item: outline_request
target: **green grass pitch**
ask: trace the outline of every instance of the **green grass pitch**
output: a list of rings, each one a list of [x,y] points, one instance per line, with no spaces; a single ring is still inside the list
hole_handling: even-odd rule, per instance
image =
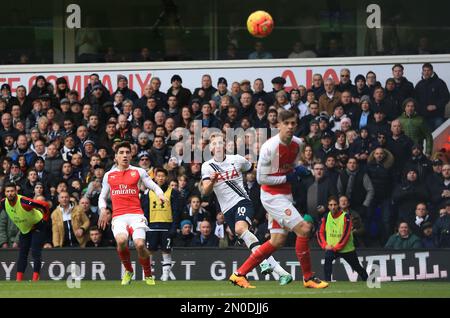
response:
[[[131,285],[121,286],[119,281],[81,281],[81,288],[68,288],[65,281],[42,281],[35,283],[27,281],[19,282],[0,282],[0,298],[21,297],[66,298],[124,297],[143,298],[250,298],[282,298],[343,297],[347,298],[352,297],[374,298],[383,297],[393,298],[434,297],[450,298],[450,282],[391,282],[381,283],[381,288],[368,288],[366,284],[362,282],[353,283],[349,282],[339,282],[331,283],[329,288],[322,290],[305,289],[299,282],[294,282],[286,286],[280,286],[275,282],[257,281],[252,283],[258,288],[254,289],[242,289],[224,281],[175,281],[165,282],[157,281],[155,286],[149,286],[141,281],[133,281]]]

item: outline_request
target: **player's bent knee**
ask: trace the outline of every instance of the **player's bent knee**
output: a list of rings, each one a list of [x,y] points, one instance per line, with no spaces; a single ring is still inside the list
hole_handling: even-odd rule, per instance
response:
[[[235,224],[235,233],[240,237],[244,232],[248,230],[248,226],[247,222],[243,221],[240,221]]]
[[[145,245],[145,241],[141,239],[138,239],[134,241],[135,248],[139,250],[143,250],[146,246]]]
[[[125,247],[128,241],[128,237],[125,235],[117,235],[115,238],[116,242],[118,247],[123,248]]]

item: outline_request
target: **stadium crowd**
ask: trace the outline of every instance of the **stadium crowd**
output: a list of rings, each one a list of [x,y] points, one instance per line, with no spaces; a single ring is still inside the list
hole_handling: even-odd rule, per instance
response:
[[[312,215],[317,230],[322,215],[326,212],[329,196],[339,196],[340,208],[351,212],[356,246],[364,247],[417,248],[450,247],[450,167],[448,153],[440,151],[434,153],[431,132],[445,122],[444,111],[450,99],[446,83],[438,77],[431,64],[427,63],[422,66],[422,79],[414,85],[403,76],[403,65],[397,64],[392,67],[392,77],[380,84],[372,71],[355,76],[353,83],[349,69],[341,69],[339,83],[315,73],[312,88],[302,86],[286,91],[284,77],[273,77],[271,92],[265,92],[263,80],[234,82],[229,86],[226,78],[220,77],[215,88],[209,75],[203,75],[199,88],[185,88],[179,75],[172,75],[171,86],[166,93],[160,91],[161,81],[154,76],[141,97],[129,87],[126,76],[117,76],[117,91],[111,92],[101,83],[97,74],[92,74],[83,95],[69,87],[64,77],[57,78],[55,86],[39,75],[30,91],[24,86],[15,87],[16,96],[12,96],[9,84],[1,85],[0,173],[1,183],[14,182],[24,196],[47,201],[53,206],[44,248],[111,246],[115,244],[110,228],[102,232],[97,228],[98,202],[103,176],[114,164],[114,145],[126,140],[132,144],[133,164],[146,169],[152,177],[163,168],[167,173],[167,184],[177,192],[177,232],[173,234],[174,246],[239,246],[225,222],[214,195],[203,196],[201,189],[201,162],[185,162],[182,158],[183,143],[191,142],[170,137],[178,126],[193,131],[197,125],[207,128],[242,128],[245,132],[255,128],[267,129],[268,136],[274,135],[279,109],[289,109],[298,113],[298,127],[296,135],[305,141],[300,161],[313,173],[292,187],[298,211]],[[258,239],[265,240],[269,237],[266,214],[259,200],[260,188],[254,170],[245,176],[245,188],[256,207],[253,228]],[[2,210],[0,216],[0,248],[16,248],[18,243],[18,230]],[[207,146],[207,141],[203,140],[197,147],[201,149]],[[236,144],[227,144],[227,150],[235,150]],[[248,139],[235,141],[247,144]],[[292,246],[293,239],[286,246]]]

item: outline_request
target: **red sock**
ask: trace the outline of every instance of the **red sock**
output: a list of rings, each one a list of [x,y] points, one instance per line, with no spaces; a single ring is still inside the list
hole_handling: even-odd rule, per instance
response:
[[[313,274],[311,268],[311,261],[309,245],[308,243],[309,239],[306,237],[300,237],[298,236],[296,240],[296,244],[295,248],[296,252],[296,255],[300,263],[304,279],[306,280],[310,278]]]
[[[276,249],[270,242],[271,241],[267,241],[254,251],[244,263],[237,271],[238,276],[239,275],[245,275],[252,270],[265,259],[269,257]]]
[[[33,272],[32,279],[32,281],[38,281],[40,277],[39,273],[37,272]]]
[[[139,258],[139,262],[143,268],[145,277],[151,277],[152,275],[151,269],[150,258],[149,257],[147,258]]]
[[[23,279],[23,274],[25,273],[21,272],[17,272],[16,275],[16,281],[22,281]]]
[[[130,253],[128,247],[126,247],[124,251],[117,250],[119,255],[119,257],[126,270],[130,272],[133,272],[133,269],[131,265],[130,257]]]

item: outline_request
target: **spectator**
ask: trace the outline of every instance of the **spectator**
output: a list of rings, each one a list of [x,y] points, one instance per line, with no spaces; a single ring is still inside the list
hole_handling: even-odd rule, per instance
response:
[[[416,85],[415,89],[418,103],[418,107],[416,107],[417,112],[424,118],[428,126],[428,130],[433,131],[441,125],[444,121],[444,111],[446,106],[450,99],[450,96],[448,88],[445,82],[434,72],[432,64],[426,62],[422,67],[422,78]]]
[[[380,236],[382,242],[386,242],[393,228],[391,224],[392,217],[391,196],[394,180],[393,169],[394,157],[389,151],[380,147],[378,147],[369,155],[367,167],[367,173],[373,185],[374,191],[374,198],[368,212],[370,212],[366,219],[366,228],[369,228],[370,222],[374,220],[377,208],[381,209],[381,220],[378,221],[378,230],[381,235]]]
[[[278,77],[273,78],[271,82],[273,86],[272,91],[273,92],[268,93],[266,100],[269,107],[275,104],[276,100],[276,94],[279,92],[284,92],[285,94],[284,86],[286,83],[286,79],[280,76],[276,76]]]
[[[128,80],[126,76],[122,75],[118,75],[117,78],[117,88],[115,92],[112,94],[113,99],[115,95],[119,92],[123,95],[124,100],[129,99],[133,101],[134,102],[136,102],[139,98],[136,92],[128,87]],[[98,104],[103,105],[103,102]],[[95,86],[93,89],[94,89],[95,92]]]
[[[331,134],[327,132],[321,133],[321,137],[320,142],[321,142],[321,146],[318,150],[314,152],[314,156],[322,162],[324,163],[327,156],[331,155],[335,156],[337,155],[337,151],[332,143],[332,139],[333,139]]]
[[[337,192],[335,185],[331,182],[333,181],[326,176],[325,175],[325,164],[318,162],[313,165],[313,178],[308,178],[304,180],[301,186],[302,190],[304,187],[306,194],[306,210],[314,218],[316,225],[318,222],[326,211],[327,201],[330,196],[336,196]]]
[[[418,174],[416,168],[410,168],[405,170],[406,171],[400,183],[395,186],[392,197],[393,203],[397,206],[398,214],[397,220],[409,220],[413,219],[414,210],[419,202],[425,202],[429,201],[429,195],[425,185],[418,180]]]
[[[191,221],[187,219],[180,221],[180,227],[181,231],[179,232],[174,240],[174,242],[173,246],[176,247],[189,247],[192,245],[192,241],[194,236],[192,229],[193,226]]]
[[[314,93],[316,100],[319,100],[322,95],[325,94],[325,90],[324,83],[322,75],[318,73],[313,75],[312,82],[313,83],[311,87],[311,89]]]
[[[430,155],[433,148],[433,138],[429,129],[423,117],[419,116],[416,112],[417,106],[415,99],[408,98],[403,103],[404,112],[398,119],[400,122],[405,134],[416,144],[424,145],[423,144],[426,140],[426,154]]]
[[[421,226],[421,231],[422,243],[423,247],[428,249],[437,248],[438,246],[436,245],[434,240],[433,225],[431,222],[423,222]]]
[[[103,235],[102,231],[99,230],[97,226],[94,225],[89,228],[89,240],[86,244],[86,247],[106,247],[110,246],[107,241],[103,240]]]
[[[373,185],[368,175],[359,168],[356,158],[349,158],[345,169],[340,174],[337,185],[338,195],[346,195],[349,199],[351,207],[359,213],[364,220],[366,220],[368,210],[372,203],[374,198],[375,192]]]
[[[424,155],[422,145],[418,144],[414,144],[411,150],[411,155],[405,164],[405,169],[415,168],[417,172],[419,180],[425,183],[427,176],[432,174],[433,170],[432,169],[432,164],[430,160]]]
[[[207,220],[205,220],[200,223],[200,232],[195,235],[192,241],[192,245],[190,246],[197,247],[218,247],[219,245],[219,238],[215,235],[212,232],[211,223]]]
[[[435,246],[442,248],[450,248],[450,203],[448,200],[445,208],[440,209],[439,213],[439,217],[436,221],[433,227],[433,233],[435,240]]]
[[[413,249],[422,248],[423,246],[420,238],[415,235],[410,233],[409,226],[407,222],[400,222],[398,226],[398,233],[393,234],[389,239],[384,248],[397,249],[395,250]]]
[[[206,74],[202,76],[202,78],[201,87],[195,89],[193,95],[192,93],[192,98],[191,102],[194,98],[198,98],[201,102],[211,100],[211,99],[213,95],[217,90],[216,88],[212,86],[212,80],[210,74]]]
[[[428,211],[426,204],[424,202],[420,202],[416,207],[415,212],[415,217],[408,220],[410,227],[412,233],[421,238],[423,238],[422,232],[423,230],[423,225],[426,223],[433,223],[433,220],[431,216]]]
[[[85,247],[89,237],[88,229],[90,225],[88,217],[85,214],[82,207],[71,203],[69,197],[69,193],[63,190],[58,196],[59,206],[52,212],[51,216],[52,222],[53,244],[54,247]]]
[[[353,96],[350,100],[354,103],[358,103],[360,102],[360,98],[365,95],[371,96],[369,88],[366,84],[366,79],[364,75],[358,74],[355,78],[355,88],[353,92],[351,93]],[[345,91],[350,92],[349,90],[344,90],[342,93]]]
[[[395,159],[394,164],[394,171],[396,182],[400,181],[405,165],[411,154],[410,150],[413,145],[413,141],[407,136],[403,133],[401,123],[398,119],[391,122],[391,127],[390,129],[391,133],[388,137],[386,148],[392,153]]]
[[[408,98],[414,97],[415,93],[413,84],[404,77],[404,68],[402,64],[395,64],[392,68],[392,73],[395,84],[395,91],[398,95],[399,96],[399,100],[402,101]]]
[[[5,210],[2,209],[0,212],[0,248],[19,248],[19,236],[20,232],[16,225],[14,224],[8,216]]]
[[[161,85],[161,81],[159,77],[153,77],[151,80],[150,84],[151,88],[151,95],[155,100],[158,107],[159,108],[164,108],[167,106],[168,96],[164,93],[159,90]],[[178,98],[177,101],[178,103]]]
[[[336,89],[335,84],[333,79],[329,78],[325,81],[324,88],[325,86],[325,93],[319,97],[319,110],[320,112],[325,111],[330,117],[333,113],[333,111],[335,107],[339,104],[340,100],[341,93]]]
[[[356,91],[356,87],[352,84],[350,76],[350,70],[346,68],[344,68],[340,70],[340,82],[337,86],[336,88],[338,92],[349,91],[354,93],[352,93],[353,95]]]
[[[212,230],[219,241],[218,247],[220,248],[224,248],[229,246],[229,242],[230,236],[232,240],[234,236],[233,234],[226,223],[225,222],[225,218],[223,212],[219,211],[216,215],[216,220],[213,226]]]
[[[176,74],[172,76],[171,81],[171,86],[168,90],[167,92],[167,96],[173,96],[177,97],[178,101],[178,104],[182,106],[183,107],[189,105],[189,101],[192,95],[191,91],[189,89],[185,88],[181,85],[182,83],[182,78],[178,75]]]
[[[433,206],[436,210],[444,207],[450,200],[450,164],[445,164],[442,168],[442,178],[439,183],[435,183],[431,190],[432,195],[431,199]]]
[[[271,53],[265,50],[263,43],[260,41],[256,41],[254,45],[254,50],[256,50],[248,55],[248,59],[272,59],[273,57]]]
[[[313,58],[317,57],[316,53],[310,50],[305,49],[303,45],[300,41],[298,41],[293,44],[292,52],[288,55],[287,59],[288,58]]]

